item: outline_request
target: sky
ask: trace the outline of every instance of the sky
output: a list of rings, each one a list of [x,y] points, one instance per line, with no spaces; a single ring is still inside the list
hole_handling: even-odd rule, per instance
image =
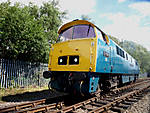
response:
[[[133,41],[144,46],[145,47],[150,51],[150,0],[59,0],[59,6],[61,11],[67,11],[67,19],[64,20],[64,23],[77,19],[81,19],[81,15],[88,15],[97,26],[103,31],[107,34],[108,34],[117,38],[122,41],[123,40]],[[29,4],[27,3],[32,2],[38,6],[42,5],[42,2],[46,2],[50,0],[10,0],[12,3],[19,2],[23,4]],[[0,0],[0,2],[4,2],[8,0]]]

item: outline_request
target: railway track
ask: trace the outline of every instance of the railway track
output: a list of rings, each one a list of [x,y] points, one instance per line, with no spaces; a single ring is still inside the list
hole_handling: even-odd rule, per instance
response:
[[[80,112],[97,113],[107,111],[115,112],[119,112],[119,113],[124,111],[123,107],[124,108],[127,108],[132,104],[135,102],[137,102],[143,94],[142,92],[148,88],[150,87],[150,85],[147,81],[143,87],[140,86],[140,89],[132,90],[126,92],[122,92],[122,90],[116,92],[105,95],[105,97],[98,98],[96,97],[90,99],[83,102],[78,103],[74,105],[67,107],[65,107],[65,108],[58,111],[59,110],[55,111],[51,111],[54,113],[59,113],[64,112],[62,113],[71,112]],[[147,86],[146,84],[147,82]]]
[[[48,104],[46,103],[46,99],[39,100],[21,104],[14,106],[1,109],[0,108],[0,113],[7,112],[25,113],[30,112],[51,112],[55,113],[66,112],[87,112],[91,113],[107,111],[123,112],[125,108],[127,108],[133,103],[140,99],[143,95],[142,95],[145,90],[150,87],[150,81],[148,78],[147,80],[134,83],[130,85],[115,89],[104,95],[99,97],[96,97],[96,96],[81,102],[77,103],[73,105],[66,106],[64,102],[62,101],[56,102],[58,103]]]
[[[56,97],[48,99],[42,99],[34,101],[22,103],[20,104],[7,107],[3,108],[0,108],[0,113],[4,113],[19,112],[27,112],[31,110],[28,110],[32,108],[33,109],[40,106],[41,108],[41,109],[39,108],[36,110],[39,111],[38,109],[40,109],[41,112],[44,108],[44,105],[46,105],[45,109],[59,108],[60,105],[58,105],[63,103],[61,102],[66,95],[65,95],[61,97],[60,96],[58,100],[58,97]],[[56,102],[51,104],[47,105],[45,104],[50,103],[52,103],[50,102]]]

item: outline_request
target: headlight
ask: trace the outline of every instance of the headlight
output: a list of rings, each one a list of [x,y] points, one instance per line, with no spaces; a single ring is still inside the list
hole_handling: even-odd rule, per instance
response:
[[[79,56],[69,56],[69,64],[72,65],[79,64]]]
[[[74,62],[78,62],[78,59],[76,58],[74,58]]]
[[[67,63],[67,56],[62,56],[58,58],[58,64],[61,65],[66,65]]]

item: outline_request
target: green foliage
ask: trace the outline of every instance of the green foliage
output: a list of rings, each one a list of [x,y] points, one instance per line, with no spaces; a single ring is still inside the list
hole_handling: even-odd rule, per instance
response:
[[[62,18],[64,18],[65,12],[60,12],[58,8],[57,9],[58,2],[53,1],[51,2],[44,3],[41,7],[36,6],[31,3],[27,6],[23,6],[18,3],[12,6],[10,2],[8,1],[9,2],[1,3],[0,6],[0,40],[1,38],[0,43],[1,47],[0,48],[2,52],[1,56],[0,57],[4,58],[13,59],[19,59],[27,61],[36,62],[48,62],[49,45],[48,41],[49,42],[55,41],[57,37],[57,30],[59,26],[60,26],[62,22]]]
[[[112,40],[113,40],[119,45],[127,51],[131,56],[137,60],[140,66],[141,71],[142,73],[145,72],[150,73],[150,59],[149,61],[150,57],[150,52],[148,52],[146,48],[143,47],[143,46],[131,41],[125,41],[127,40],[120,42],[117,38],[110,36]]]
[[[119,41],[117,38],[110,35],[109,36],[113,41],[119,45],[120,42]]]

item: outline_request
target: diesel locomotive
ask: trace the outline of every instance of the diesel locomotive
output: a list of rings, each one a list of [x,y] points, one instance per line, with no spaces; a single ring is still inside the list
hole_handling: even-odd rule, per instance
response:
[[[48,71],[43,72],[44,78],[50,78],[49,87],[58,91],[67,92],[71,93],[84,95],[91,94],[99,90],[106,90],[114,87],[118,87],[124,85],[122,84],[128,83],[134,81],[138,78],[139,70],[139,66],[136,60],[117,44],[106,34],[102,30],[92,23],[88,21],[84,20],[75,20],[65,24],[59,29],[58,33],[59,37],[56,43],[51,45],[50,52],[49,56]]]

